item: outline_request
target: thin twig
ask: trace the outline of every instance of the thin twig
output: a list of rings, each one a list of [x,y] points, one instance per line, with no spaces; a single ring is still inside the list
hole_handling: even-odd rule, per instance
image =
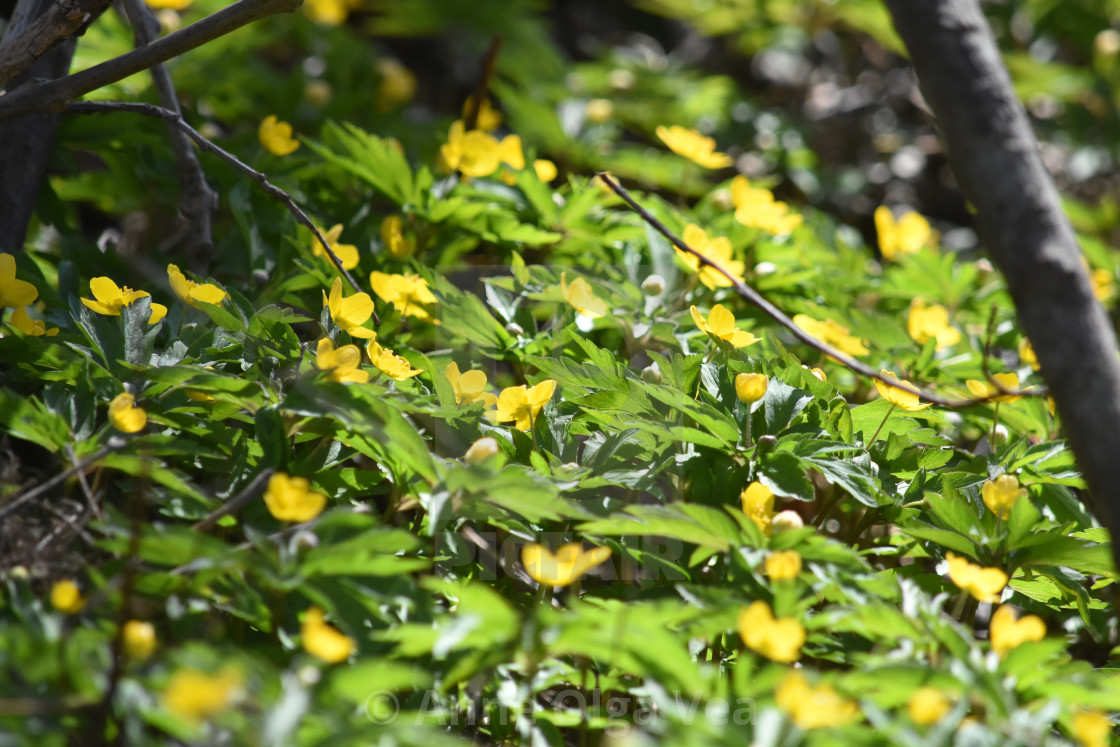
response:
[[[218,204],[218,194],[209,186],[188,135],[169,121],[167,125],[181,181],[179,208],[187,226],[191,270],[201,275],[207,274],[213,253],[212,215]],[[153,12],[142,0],[122,0],[126,16],[133,28],[136,47],[141,48],[154,43],[158,38],[160,24]],[[153,65],[150,71],[161,105],[167,110],[182,114],[174,84],[165,63]]]
[[[877,380],[904,391],[916,394],[932,403],[945,407],[958,408],[992,401],[996,395],[962,400],[946,398],[927,389],[916,387],[884,375],[832,346],[814,337],[801,328],[789,317],[741,279],[690,246],[677,237],[655,217],[635,201],[625,189],[603,171],[596,175],[604,184],[622,199],[650,225],[678,248],[697,258],[702,265],[712,267],[728,279],[740,297],[755,305],[804,343],[832,358],[856,373]],[[1010,392],[1010,394],[1025,396],[1042,396],[1046,393],[1032,390],[1028,392]]]
[[[336,267],[346,278],[355,291],[361,292],[362,288],[353,277],[342,265],[330,244],[312,220],[285,191],[272,184],[264,174],[247,165],[234,155],[207,139],[184,120],[180,114],[162,107],[144,103],[90,101],[74,103],[66,108],[66,113],[99,114],[118,112],[126,112],[163,119],[174,124],[190,136],[201,150],[213,153],[261,185],[263,189],[285,206],[300,223],[310,229]],[[374,324],[380,324],[379,316],[373,311]]]
[[[479,77],[464,115],[464,130],[469,131],[476,129],[479,115],[482,109],[483,103],[488,99],[489,85],[495,70],[497,57],[503,42],[502,35],[495,35],[482,63]]]
[[[200,532],[208,530],[222,517],[232,513],[250,502],[261,493],[263,485],[274,472],[274,468],[265,468],[235,497],[227,501],[223,505],[201,520],[197,522],[191,527],[192,531]]]
[[[91,489],[83,471],[78,470],[76,476],[80,486],[88,502],[89,507],[93,514],[99,519],[104,518],[98,502]],[[67,444],[65,449],[72,466],[76,466],[77,462],[77,457],[72,445]]]
[[[111,453],[122,449],[129,443],[123,438],[115,436],[110,438],[106,446],[81,462],[62,472],[36,487],[16,497],[0,508],[0,520],[13,512],[23,504],[37,497],[68,478],[73,474],[81,472],[94,463],[101,460]]]
[[[242,0],[153,43],[66,77],[45,82],[25,85],[0,98],[0,122],[34,113],[62,111],[70,102],[99,88],[138,73],[229,33],[259,19],[281,12],[289,12],[300,6],[302,0]]]

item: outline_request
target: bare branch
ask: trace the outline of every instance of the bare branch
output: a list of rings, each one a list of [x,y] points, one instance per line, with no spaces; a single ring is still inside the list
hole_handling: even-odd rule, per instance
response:
[[[241,0],[234,4],[151,44],[64,78],[22,86],[0,98],[0,122],[34,113],[48,111],[59,112],[75,99],[101,87],[135,74],[204,44],[259,19],[281,12],[290,12],[301,5],[302,0]]]
[[[188,135],[169,121],[167,125],[175,155],[181,183],[179,206],[182,217],[187,223],[188,249],[191,269],[198,274],[207,274],[213,253],[212,214],[218,204],[218,195],[208,184]],[[141,0],[123,0],[124,11],[133,27],[137,49],[152,44],[158,38],[159,22],[149,7]],[[177,94],[170,74],[165,64],[159,63],[151,68],[152,78],[161,104],[164,108],[181,115]]]
[[[924,388],[912,387],[884,375],[866,364],[851,357],[834,347],[814,337],[801,328],[788,316],[742,280],[685,243],[633,199],[625,189],[603,171],[596,176],[621,198],[651,226],[678,248],[698,258],[702,265],[712,267],[728,279],[740,297],[755,305],[800,340],[839,362],[858,374],[881,381],[893,387],[916,394],[930,402],[945,407],[956,408],[985,403],[1005,394],[1021,396],[1040,396],[1044,393],[1035,391],[1009,392],[1001,389],[1000,394],[985,397],[965,399],[950,399]]]
[[[159,118],[172,123],[190,136],[200,149],[213,153],[261,185],[263,189],[284,205],[301,224],[309,228],[325,250],[327,255],[335,266],[345,277],[355,291],[362,291],[361,287],[349,272],[342,266],[341,261],[318,227],[287,192],[272,184],[264,174],[247,165],[238,158],[206,138],[185,121],[179,113],[150,104],[121,102],[80,102],[68,106],[66,112],[74,113],[103,114],[117,112],[126,112]],[[379,316],[374,311],[373,318],[375,324],[380,324]]]

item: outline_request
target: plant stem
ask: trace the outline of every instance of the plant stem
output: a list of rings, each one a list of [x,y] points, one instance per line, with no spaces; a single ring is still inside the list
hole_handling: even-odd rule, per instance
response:
[[[890,408],[884,417],[883,421],[882,421],[872,437],[866,448],[869,449],[876,439],[896,406],[892,403]]]

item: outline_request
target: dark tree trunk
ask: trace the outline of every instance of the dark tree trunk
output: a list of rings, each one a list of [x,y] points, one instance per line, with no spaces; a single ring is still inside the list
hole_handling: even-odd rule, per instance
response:
[[[1091,505],[1099,521],[1120,539],[1120,362],[1114,330],[1103,308],[1095,299],[1075,235],[1060,206],[1057,192],[1040,158],[1037,142],[1000,58],[995,41],[975,0],[886,0],[895,24],[908,50],[924,97],[934,114],[964,196],[976,207],[976,227],[994,262],[1004,275],[1024,330],[1031,340],[1063,425],[1089,489]],[[1118,558],[1118,545],[1113,541],[1113,556]]]

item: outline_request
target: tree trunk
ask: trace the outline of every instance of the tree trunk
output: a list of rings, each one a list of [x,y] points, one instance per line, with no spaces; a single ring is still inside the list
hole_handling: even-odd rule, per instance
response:
[[[908,50],[924,97],[934,114],[963,194],[976,209],[975,221],[981,239],[1005,278],[1022,326],[1036,351],[1041,373],[1048,384],[1067,437],[1089,489],[1090,506],[1116,539],[1120,536],[1120,366],[1114,329],[1094,294],[1074,232],[1062,210],[1056,190],[1040,158],[1038,145],[1021,104],[1016,98],[993,37],[975,0],[886,0],[895,25]],[[1113,558],[1120,557],[1113,541]]]

